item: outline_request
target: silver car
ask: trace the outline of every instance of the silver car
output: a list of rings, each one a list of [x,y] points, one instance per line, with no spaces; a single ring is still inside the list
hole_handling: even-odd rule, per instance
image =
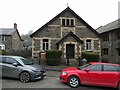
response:
[[[30,60],[28,60],[25,58],[17,56],[0,56],[0,66],[2,69],[2,77],[7,77],[16,78],[20,79],[21,82],[27,82],[40,79],[43,79],[45,75],[46,71],[44,68],[39,65],[35,64]]]

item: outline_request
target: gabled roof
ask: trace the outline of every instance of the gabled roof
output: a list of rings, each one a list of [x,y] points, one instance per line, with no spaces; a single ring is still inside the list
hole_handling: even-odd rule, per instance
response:
[[[112,22],[104,26],[102,26],[95,30],[100,34],[114,30],[120,28],[120,19],[117,20]]]
[[[16,31],[21,41],[23,41],[21,38],[21,37],[17,29],[11,28],[0,28],[0,35],[5,36],[10,36]]]
[[[56,43],[57,45],[61,43],[63,41],[70,36],[71,36],[77,40],[78,42],[83,43],[82,39],[81,41],[80,38],[77,37],[74,33],[70,31],[69,33],[58,42]]]
[[[15,29],[13,28],[0,28],[0,35],[12,35],[15,31]]]
[[[78,19],[85,25],[93,32],[98,36],[99,36],[99,33],[95,30],[88,24],[79,16],[70,8],[68,7],[60,13],[48,22],[40,28],[35,32],[29,36],[33,37],[39,30],[41,30],[47,26],[57,18],[58,18],[63,14],[68,11],[71,13]]]

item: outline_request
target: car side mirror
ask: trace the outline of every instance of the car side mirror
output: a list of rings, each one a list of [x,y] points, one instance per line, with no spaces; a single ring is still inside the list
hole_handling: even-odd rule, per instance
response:
[[[83,71],[89,72],[91,70],[87,68],[88,69],[86,69]]]
[[[19,65],[17,63],[13,63],[13,66],[17,67]]]

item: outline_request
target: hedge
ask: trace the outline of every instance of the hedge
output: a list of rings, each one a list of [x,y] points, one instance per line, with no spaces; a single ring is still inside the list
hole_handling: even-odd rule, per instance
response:
[[[31,55],[32,51],[30,50],[10,50],[12,51],[8,51],[8,55],[21,56],[27,58],[31,57],[32,53]]]
[[[99,53],[95,52],[83,52],[82,54],[82,58],[84,58],[88,61],[86,62],[98,62],[99,60]]]
[[[61,59],[62,51],[58,50],[50,50],[46,51],[46,63],[51,66],[55,66],[60,64],[61,63]]]
[[[0,50],[0,55],[7,55],[7,51],[4,50]]]
[[[26,58],[31,57],[32,53],[31,55],[32,51],[30,50],[10,50],[8,51],[4,50],[0,50],[0,55],[10,55],[17,56],[21,56]]]

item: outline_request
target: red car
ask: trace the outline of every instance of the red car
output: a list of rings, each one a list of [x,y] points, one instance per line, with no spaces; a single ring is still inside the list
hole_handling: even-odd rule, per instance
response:
[[[80,67],[75,67],[63,69],[60,74],[60,81],[66,83],[68,83],[69,86],[73,88],[75,88],[79,86],[81,84],[89,85],[98,86],[102,86],[111,87],[118,88],[120,90],[120,64],[103,63],[101,62],[91,62],[89,63],[84,65]]]

